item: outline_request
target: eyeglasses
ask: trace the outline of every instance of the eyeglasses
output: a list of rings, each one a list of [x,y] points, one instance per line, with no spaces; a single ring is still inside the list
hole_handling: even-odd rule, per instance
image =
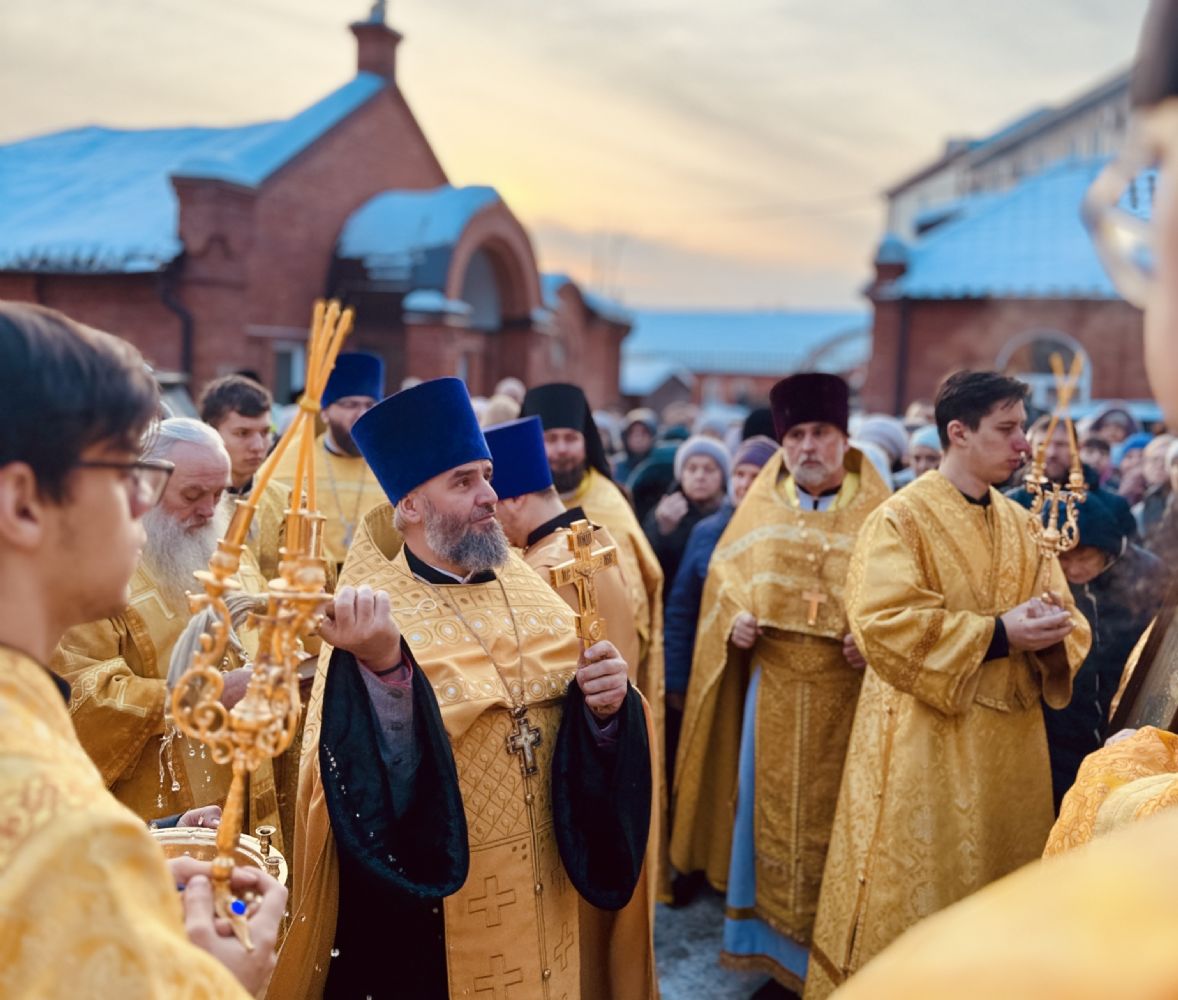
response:
[[[1157,130],[1147,116],[1136,123],[1127,136],[1125,151],[1101,172],[1088,190],[1081,207],[1081,217],[1092,238],[1100,259],[1119,294],[1133,305],[1144,309],[1156,279],[1155,231],[1151,219],[1160,153],[1158,145],[1150,140],[1150,133]]]
[[[75,463],[75,468],[110,469],[122,472],[124,479],[131,489],[130,497],[137,506],[149,508],[155,506],[159,501],[174,470],[174,463],[162,460],[140,460],[127,462],[109,461],[79,461]]]

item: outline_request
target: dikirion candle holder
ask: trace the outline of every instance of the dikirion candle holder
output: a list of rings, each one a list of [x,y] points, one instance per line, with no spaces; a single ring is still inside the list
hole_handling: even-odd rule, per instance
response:
[[[192,663],[173,688],[170,706],[173,723],[182,733],[203,743],[214,762],[231,768],[232,778],[218,830],[156,831],[169,855],[191,853],[199,846],[207,858],[210,838],[215,848],[211,858],[215,913],[226,920],[244,946],[252,950],[247,920],[248,901],[234,897],[230,885],[231,870],[245,861],[285,878],[286,863],[268,841],[273,829],[260,828],[256,849],[242,833],[247,777],[265,761],[288,749],[297,731],[301,713],[298,669],[303,656],[301,640],[317,628],[330,595],[326,592],[327,566],[322,554],[323,517],[317,507],[314,449],[319,402],[343,342],[352,328],[353,310],[320,301],[316,303],[309,337],[306,387],[295,418],[257,474],[249,497],[238,500],[231,523],[206,569],[195,573],[204,593],[189,596],[192,613],[211,609],[212,625],[201,637]],[[258,651],[244,696],[229,710],[221,703],[223,662],[232,624],[224,594],[242,587],[235,575],[239,569],[242,549],[259,500],[285,451],[297,447],[296,470],[285,521],[285,544],[281,549],[277,577],[268,583],[265,613],[251,613],[247,626],[258,630]]]

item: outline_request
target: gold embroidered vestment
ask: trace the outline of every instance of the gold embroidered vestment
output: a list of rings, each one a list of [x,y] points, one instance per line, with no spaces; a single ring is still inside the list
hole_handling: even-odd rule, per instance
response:
[[[1029,513],[991,488],[988,507],[969,503],[945,476],[933,470],[885,501],[864,527],[849,568],[846,599],[852,631],[868,662],[852,731],[824,876],[806,986],[806,998],[822,997],[913,924],[1040,856],[1052,822],[1051,782],[1040,699],[1061,708],[1071,697],[1071,680],[1091,645],[1088,624],[1076,611],[1059,563],[1051,563],[1050,585],[1072,613],[1077,626],[1065,642],[1036,655],[1017,652],[983,663],[999,615],[1035,595],[1039,559],[1028,526]]]
[[[387,502],[365,517],[339,582],[388,590],[402,634],[434,692],[455,758],[469,832],[470,868],[465,886],[444,901],[450,997],[505,995],[551,1000],[580,998],[578,894],[571,884],[557,850],[551,811],[551,758],[567,688],[575,673],[579,648],[570,608],[515,554],[497,573],[497,582],[432,586],[413,577],[403,552],[385,552],[379,543],[393,514]],[[307,714],[297,822],[293,917],[269,996],[321,997],[328,969],[338,907],[338,860],[324,800],[318,753],[324,686],[332,650],[324,646]],[[513,703],[526,706],[528,723],[541,731],[536,774],[524,777],[519,758],[506,752]]]

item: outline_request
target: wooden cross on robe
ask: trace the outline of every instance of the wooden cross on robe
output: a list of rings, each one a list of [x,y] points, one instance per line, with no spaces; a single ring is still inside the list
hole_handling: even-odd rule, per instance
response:
[[[513,715],[514,730],[506,736],[507,750],[512,755],[520,754],[521,771],[525,777],[533,775],[539,771],[534,748],[541,743],[542,734],[540,730],[532,728],[523,710],[518,710]]]
[[[594,577],[601,570],[618,565],[617,547],[609,546],[593,552],[593,528],[587,520],[578,520],[570,526],[567,542],[573,558],[552,568],[549,573],[552,586],[557,589],[570,584],[576,587],[579,609],[576,625],[577,633],[585,643],[595,643],[607,638],[605,617],[600,616]]]
[[[825,604],[828,598],[822,591],[813,590],[805,592],[801,595],[804,600],[808,601],[807,626],[815,626],[817,622],[818,610],[820,605]]]

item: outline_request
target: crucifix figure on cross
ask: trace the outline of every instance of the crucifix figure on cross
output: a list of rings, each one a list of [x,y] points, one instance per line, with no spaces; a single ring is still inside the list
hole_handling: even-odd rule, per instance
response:
[[[577,633],[585,643],[596,643],[607,638],[605,618],[600,614],[594,577],[601,570],[618,565],[617,549],[612,545],[593,552],[593,527],[587,520],[578,520],[571,525],[566,538],[573,558],[550,569],[551,584],[556,588],[572,584],[576,589],[578,600]]]
[[[521,755],[520,760],[521,772],[526,777],[536,774],[539,768],[534,750],[542,741],[542,731],[532,727],[526,715],[526,707],[513,712],[513,729],[506,737],[507,750],[510,755]]]

